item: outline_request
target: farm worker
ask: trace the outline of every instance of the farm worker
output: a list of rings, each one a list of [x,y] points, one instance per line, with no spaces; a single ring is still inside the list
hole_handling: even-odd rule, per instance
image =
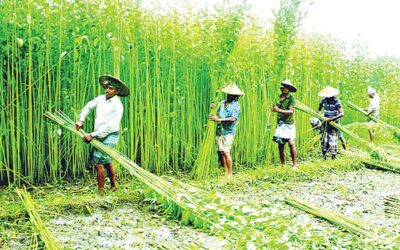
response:
[[[123,106],[119,97],[124,97],[129,95],[129,89],[123,82],[115,77],[108,75],[103,75],[99,77],[99,83],[105,90],[105,95],[101,95],[90,101],[85,105],[75,125],[77,130],[81,129],[86,118],[92,109],[96,109],[96,114],[94,127],[94,131],[88,134],[84,135],[83,139],[86,143],[90,143],[95,138],[111,148],[114,148],[118,141],[119,133],[119,126],[123,113]],[[105,168],[110,179],[111,187],[111,191],[116,191],[114,166],[113,165],[110,157],[104,153],[92,147],[91,156],[91,162],[95,165],[97,173],[98,191],[100,196],[104,196],[104,190]]]
[[[339,131],[329,123],[334,122],[339,123],[339,118],[341,118],[344,114],[340,100],[336,97],[339,93],[339,90],[330,86],[327,86],[317,94],[321,97],[323,97],[319,105],[318,112],[321,112],[322,109],[324,109],[324,116],[326,119],[322,126],[322,151],[324,159],[326,159],[326,155],[328,151],[330,151],[333,159],[335,159],[337,154],[337,144],[339,136]]]
[[[323,133],[323,129],[324,130],[322,126],[322,122],[317,118],[316,117],[312,117],[310,120],[310,123],[313,129],[314,137],[319,132]],[[345,139],[341,131],[339,131],[339,135],[338,136],[341,141],[342,146],[345,151],[347,147]]]
[[[227,172],[227,178],[232,178],[232,159],[230,153],[231,148],[234,138],[236,132],[236,128],[238,124],[238,119],[240,115],[240,106],[238,100],[240,96],[244,95],[244,94],[235,83],[232,83],[222,89],[222,92],[227,94],[226,100],[223,100],[218,107],[217,111],[217,115],[213,114],[209,115],[209,119],[217,122],[216,137],[216,141],[219,160]]]
[[[379,110],[380,112],[379,101],[380,99],[378,94],[377,94],[376,90],[371,87],[368,87],[368,94],[370,102],[369,107],[364,109],[367,113],[366,115],[368,118],[368,120],[369,122],[374,121],[369,117],[372,116],[379,119]],[[374,129],[369,129],[369,133],[371,142],[372,142],[376,133],[372,130]]]
[[[296,157],[297,153],[295,145],[296,130],[294,120],[294,114],[295,98],[290,94],[295,92],[298,90],[291,83],[289,80],[284,80],[281,84],[280,88],[281,92],[279,99],[276,104],[271,106],[271,110],[274,112],[277,112],[277,126],[273,137],[273,141],[277,142],[279,150],[281,164],[285,166],[285,151],[284,153],[285,144],[288,143],[289,144],[293,167],[296,171],[297,168],[296,163]]]

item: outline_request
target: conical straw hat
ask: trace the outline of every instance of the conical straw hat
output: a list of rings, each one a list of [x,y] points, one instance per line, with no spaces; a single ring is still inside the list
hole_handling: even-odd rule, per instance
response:
[[[244,91],[243,93],[236,84],[236,83],[232,82],[234,83],[232,83],[225,87],[221,90],[222,92],[230,95],[235,95],[239,96],[244,95]]]
[[[99,83],[104,86],[103,84],[105,80],[111,83],[119,89],[118,94],[118,96],[122,96],[123,97],[128,96],[130,92],[126,84],[117,78],[113,76],[109,75],[103,75],[99,77]]]
[[[332,97],[338,95],[340,93],[339,89],[334,88],[330,86],[325,87],[323,90],[320,91],[318,95],[322,97]]]
[[[285,80],[282,82],[281,83],[282,86],[286,86],[289,90],[289,91],[295,93],[293,92],[297,92],[297,90],[295,86],[288,80]]]

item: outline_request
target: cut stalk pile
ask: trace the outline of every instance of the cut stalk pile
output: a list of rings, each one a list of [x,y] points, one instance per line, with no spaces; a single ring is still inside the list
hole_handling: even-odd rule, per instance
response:
[[[195,180],[202,180],[209,176],[212,170],[211,165],[213,158],[213,152],[215,151],[214,144],[216,137],[216,122],[210,120],[208,121],[204,139],[201,144],[199,152],[195,162],[192,175]],[[211,114],[215,114],[218,105],[214,105],[210,111]]]
[[[45,226],[39,215],[34,207],[32,199],[29,193],[24,189],[22,190],[18,188],[14,189],[22,201],[29,216],[32,222],[40,235],[40,236],[42,240],[45,244],[47,249],[54,250],[63,249],[63,248],[60,244],[56,242],[53,236],[48,230]]]
[[[372,166],[376,168],[394,172],[396,173],[400,173],[400,166],[394,163],[397,161],[386,162],[381,160],[375,159],[365,154],[364,154],[358,150],[357,151],[353,148],[350,150],[346,150],[342,152],[344,154],[361,160],[362,163],[367,166]]]
[[[285,201],[290,205],[321,218],[325,219],[334,224],[339,226],[348,231],[357,235],[361,235],[373,239],[379,239],[378,233],[378,229],[374,226],[370,224],[363,221],[350,218],[342,214],[325,209],[317,206],[307,201],[289,195],[285,197]]]
[[[385,213],[395,216],[400,218],[400,196],[393,195],[385,197],[384,201],[385,209]]]

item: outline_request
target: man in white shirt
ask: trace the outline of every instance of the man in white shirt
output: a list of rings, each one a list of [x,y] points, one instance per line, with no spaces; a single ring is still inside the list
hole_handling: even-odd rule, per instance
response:
[[[105,95],[101,95],[88,102],[83,109],[75,125],[77,130],[81,129],[86,118],[89,114],[91,110],[96,109],[96,115],[94,127],[94,131],[88,134],[84,135],[83,139],[86,143],[90,143],[94,137],[106,145],[113,148],[118,143],[119,130],[119,126],[123,113],[123,106],[118,96],[129,96],[129,89],[124,83],[115,77],[107,75],[102,75],[99,79],[100,84],[105,88]],[[104,190],[105,168],[110,179],[112,191],[116,191],[115,180],[115,174],[113,165],[110,157],[97,149],[93,148],[91,152],[91,160],[95,165],[97,172],[98,188],[100,196],[104,196]]]
[[[374,121],[369,117],[372,116],[373,116],[379,119],[379,114],[380,110],[379,103],[380,99],[378,94],[377,94],[376,90],[371,87],[368,87],[368,95],[370,99],[370,102],[369,107],[364,109],[367,113],[366,115],[368,118],[368,120],[369,122]],[[369,133],[371,142],[372,142],[376,133],[372,130],[374,129],[369,129]]]

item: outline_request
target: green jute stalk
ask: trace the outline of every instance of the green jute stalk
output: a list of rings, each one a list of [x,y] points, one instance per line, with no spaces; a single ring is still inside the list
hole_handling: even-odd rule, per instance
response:
[[[235,227],[229,231],[229,238],[235,239],[245,237],[244,235],[250,232],[262,238],[264,233],[256,230],[249,223],[252,216],[243,211],[243,206],[233,205],[225,201],[223,197],[214,193],[205,193],[205,191],[188,185],[176,180],[171,177],[166,178],[157,176],[143,169],[133,162],[128,158],[115,150],[94,139],[90,144],[108,155],[118,162],[134,176],[150,188],[143,190],[145,195],[149,198],[156,201],[164,209],[166,214],[180,219],[183,225],[187,225],[191,224],[195,227],[202,228],[208,230],[212,233],[218,232],[223,233],[222,228],[230,227],[233,219],[237,223]],[[77,131],[74,126],[74,122],[61,112],[54,114],[46,111],[45,116],[66,129],[81,137],[86,133],[81,130]],[[225,209],[219,209],[222,205]]]
[[[376,168],[385,170],[397,173],[400,173],[400,167],[399,165],[395,165],[394,161],[392,162],[386,162],[381,160],[370,158],[372,157],[364,156],[359,153],[352,152],[349,150],[345,150],[347,151],[343,151],[343,155],[344,154],[348,156],[360,159],[362,163],[363,163],[368,166],[372,166]]]
[[[368,148],[366,149],[370,150],[370,154],[373,158],[384,161],[386,159],[383,154],[378,147],[377,147],[372,143],[362,138],[356,134],[337,123],[331,121],[330,125],[341,131],[352,139],[359,144],[360,147]],[[322,121],[326,121],[326,118],[317,112],[308,107],[308,106],[297,100],[296,103],[296,109],[297,109],[304,112],[308,114],[316,117]]]
[[[398,142],[400,142],[400,128],[397,127],[389,124],[382,120],[377,118],[377,117],[370,115],[372,116],[367,116],[375,122],[385,126],[388,129],[393,132],[393,136],[398,139]],[[362,114],[367,115],[367,114],[368,113],[358,106],[350,102],[346,105],[354,110],[361,112]]]
[[[192,223],[196,226],[204,228],[208,228],[216,222],[205,213],[207,204],[197,195],[197,191],[192,191],[193,187],[189,190],[187,186],[180,186],[178,181],[172,182],[170,177],[169,181],[161,177],[155,175],[142,168],[133,162],[128,158],[115,150],[105,145],[96,139],[91,141],[91,145],[108,155],[119,163],[129,171],[129,173],[137,178],[149,187],[153,192],[149,192],[148,195],[150,198],[154,198],[166,208],[170,210],[172,209],[175,211],[169,211],[181,219],[186,224]],[[78,136],[82,137],[85,133],[82,129],[78,131],[75,129],[74,122],[59,110],[56,115],[49,112],[45,112],[45,116],[54,122]]]
[[[201,144],[199,152],[195,162],[193,170],[192,175],[195,180],[200,180],[204,179],[210,175],[212,169],[213,152],[215,151],[214,144],[216,137],[216,127],[217,125],[215,121],[209,120],[207,124],[207,130],[206,128],[205,136]],[[215,114],[218,105],[210,106],[210,113]]]
[[[53,236],[48,230],[34,207],[32,199],[30,195],[26,190],[25,188],[23,189],[16,188],[15,190],[18,195],[22,201],[29,216],[32,222],[40,235],[40,236],[42,240],[45,244],[47,249],[52,250],[64,249],[63,248],[59,243],[57,243]]]
[[[289,195],[285,197],[285,201],[290,205],[321,218],[322,218],[332,223],[341,227],[347,231],[353,233],[357,235],[361,235],[367,237],[371,239],[379,240],[378,232],[379,230],[374,226],[370,224],[363,221],[350,218],[342,214],[326,209],[319,207],[313,203]]]

